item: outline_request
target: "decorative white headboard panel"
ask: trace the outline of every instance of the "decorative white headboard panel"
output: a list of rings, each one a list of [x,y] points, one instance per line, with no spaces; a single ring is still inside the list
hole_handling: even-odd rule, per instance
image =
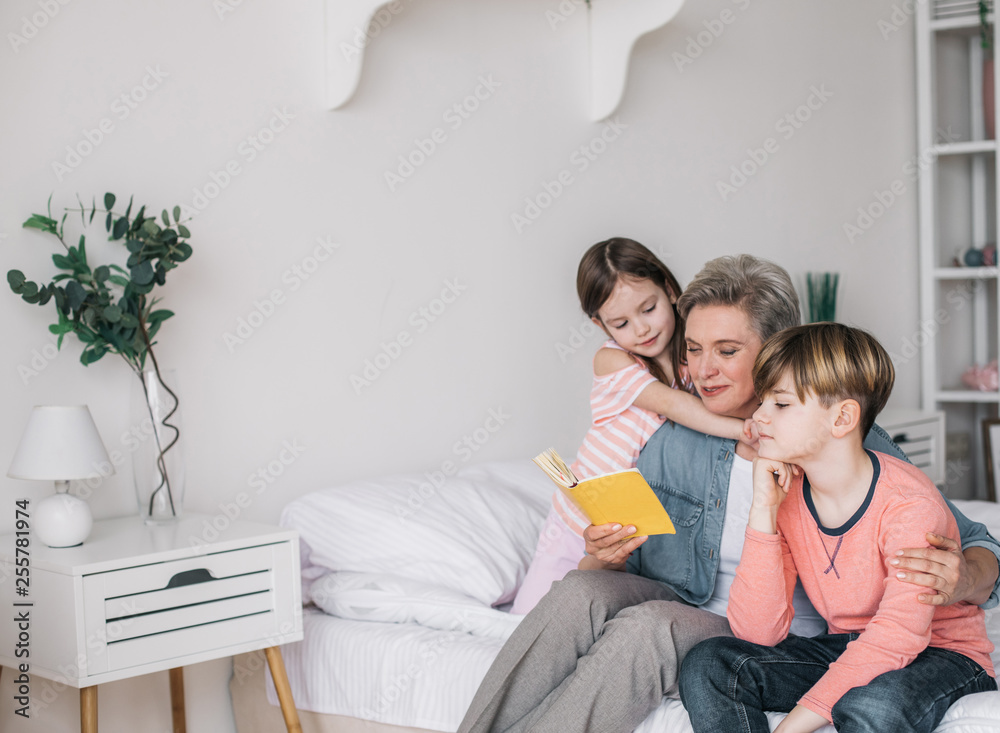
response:
[[[682,7],[684,0],[591,0],[589,9],[591,98],[589,108],[590,118],[596,121],[611,115],[620,102],[626,82],[629,59],[633,45],[639,37],[669,22]],[[359,80],[366,46],[377,34],[370,32],[369,28],[380,28],[376,14],[380,12],[388,18],[395,14],[394,9],[401,5],[400,0],[326,0],[324,24],[326,41],[326,104],[331,110],[340,107],[352,97]]]

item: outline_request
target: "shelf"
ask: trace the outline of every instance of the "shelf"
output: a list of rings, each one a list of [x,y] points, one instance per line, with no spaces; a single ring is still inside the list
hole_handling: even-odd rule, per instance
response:
[[[942,267],[934,269],[933,274],[934,278],[938,280],[970,280],[975,279],[979,280],[997,278],[1000,273],[1000,268],[994,267]]]
[[[955,390],[942,390],[938,391],[935,397],[937,402],[976,403],[1000,403],[1000,392],[985,392],[973,390]]]
[[[978,140],[955,143],[941,144],[933,146],[932,151],[939,156],[976,154],[996,152],[997,148],[996,140]]]
[[[932,31],[973,30],[979,32],[980,22],[978,14],[970,14],[968,15],[938,19],[930,21],[929,26]],[[993,13],[988,13],[987,18],[988,22],[993,23]]]

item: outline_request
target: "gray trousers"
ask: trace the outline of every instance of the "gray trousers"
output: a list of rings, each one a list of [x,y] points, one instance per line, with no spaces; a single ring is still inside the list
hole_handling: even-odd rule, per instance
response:
[[[727,619],[682,602],[665,584],[623,572],[587,570],[570,572],[565,579],[554,584],[549,592],[524,619],[501,650],[479,688],[460,727],[458,733],[627,733],[639,725],[661,702],[665,693],[676,697],[678,671],[685,654],[700,641],[715,636],[732,636]]]

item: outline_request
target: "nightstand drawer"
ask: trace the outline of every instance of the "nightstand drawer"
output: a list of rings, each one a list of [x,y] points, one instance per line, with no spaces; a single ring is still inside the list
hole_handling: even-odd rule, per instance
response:
[[[287,575],[295,566],[291,542],[283,542],[85,575],[82,579],[87,642],[87,673],[91,675],[110,672],[147,663],[153,659],[184,655],[277,634],[276,594],[277,586],[276,573]],[[285,603],[291,600],[281,593]]]
[[[166,648],[170,654],[178,657],[210,649],[217,649],[244,642],[249,639],[264,639],[275,633],[275,614],[270,610],[228,619],[224,621],[194,626],[183,629],[120,641],[112,641],[107,646],[107,661],[108,671],[120,670],[145,664],[152,658],[162,657]]]

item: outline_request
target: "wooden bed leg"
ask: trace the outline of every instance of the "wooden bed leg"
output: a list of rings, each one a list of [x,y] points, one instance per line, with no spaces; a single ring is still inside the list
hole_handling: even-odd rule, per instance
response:
[[[81,733],[98,733],[97,694],[98,687],[95,685],[79,689],[80,691]]]
[[[265,654],[274,683],[288,733],[302,733],[301,727],[288,681],[279,646],[265,648]]]
[[[183,673],[183,667],[169,669],[173,733],[186,733],[186,720]]]

